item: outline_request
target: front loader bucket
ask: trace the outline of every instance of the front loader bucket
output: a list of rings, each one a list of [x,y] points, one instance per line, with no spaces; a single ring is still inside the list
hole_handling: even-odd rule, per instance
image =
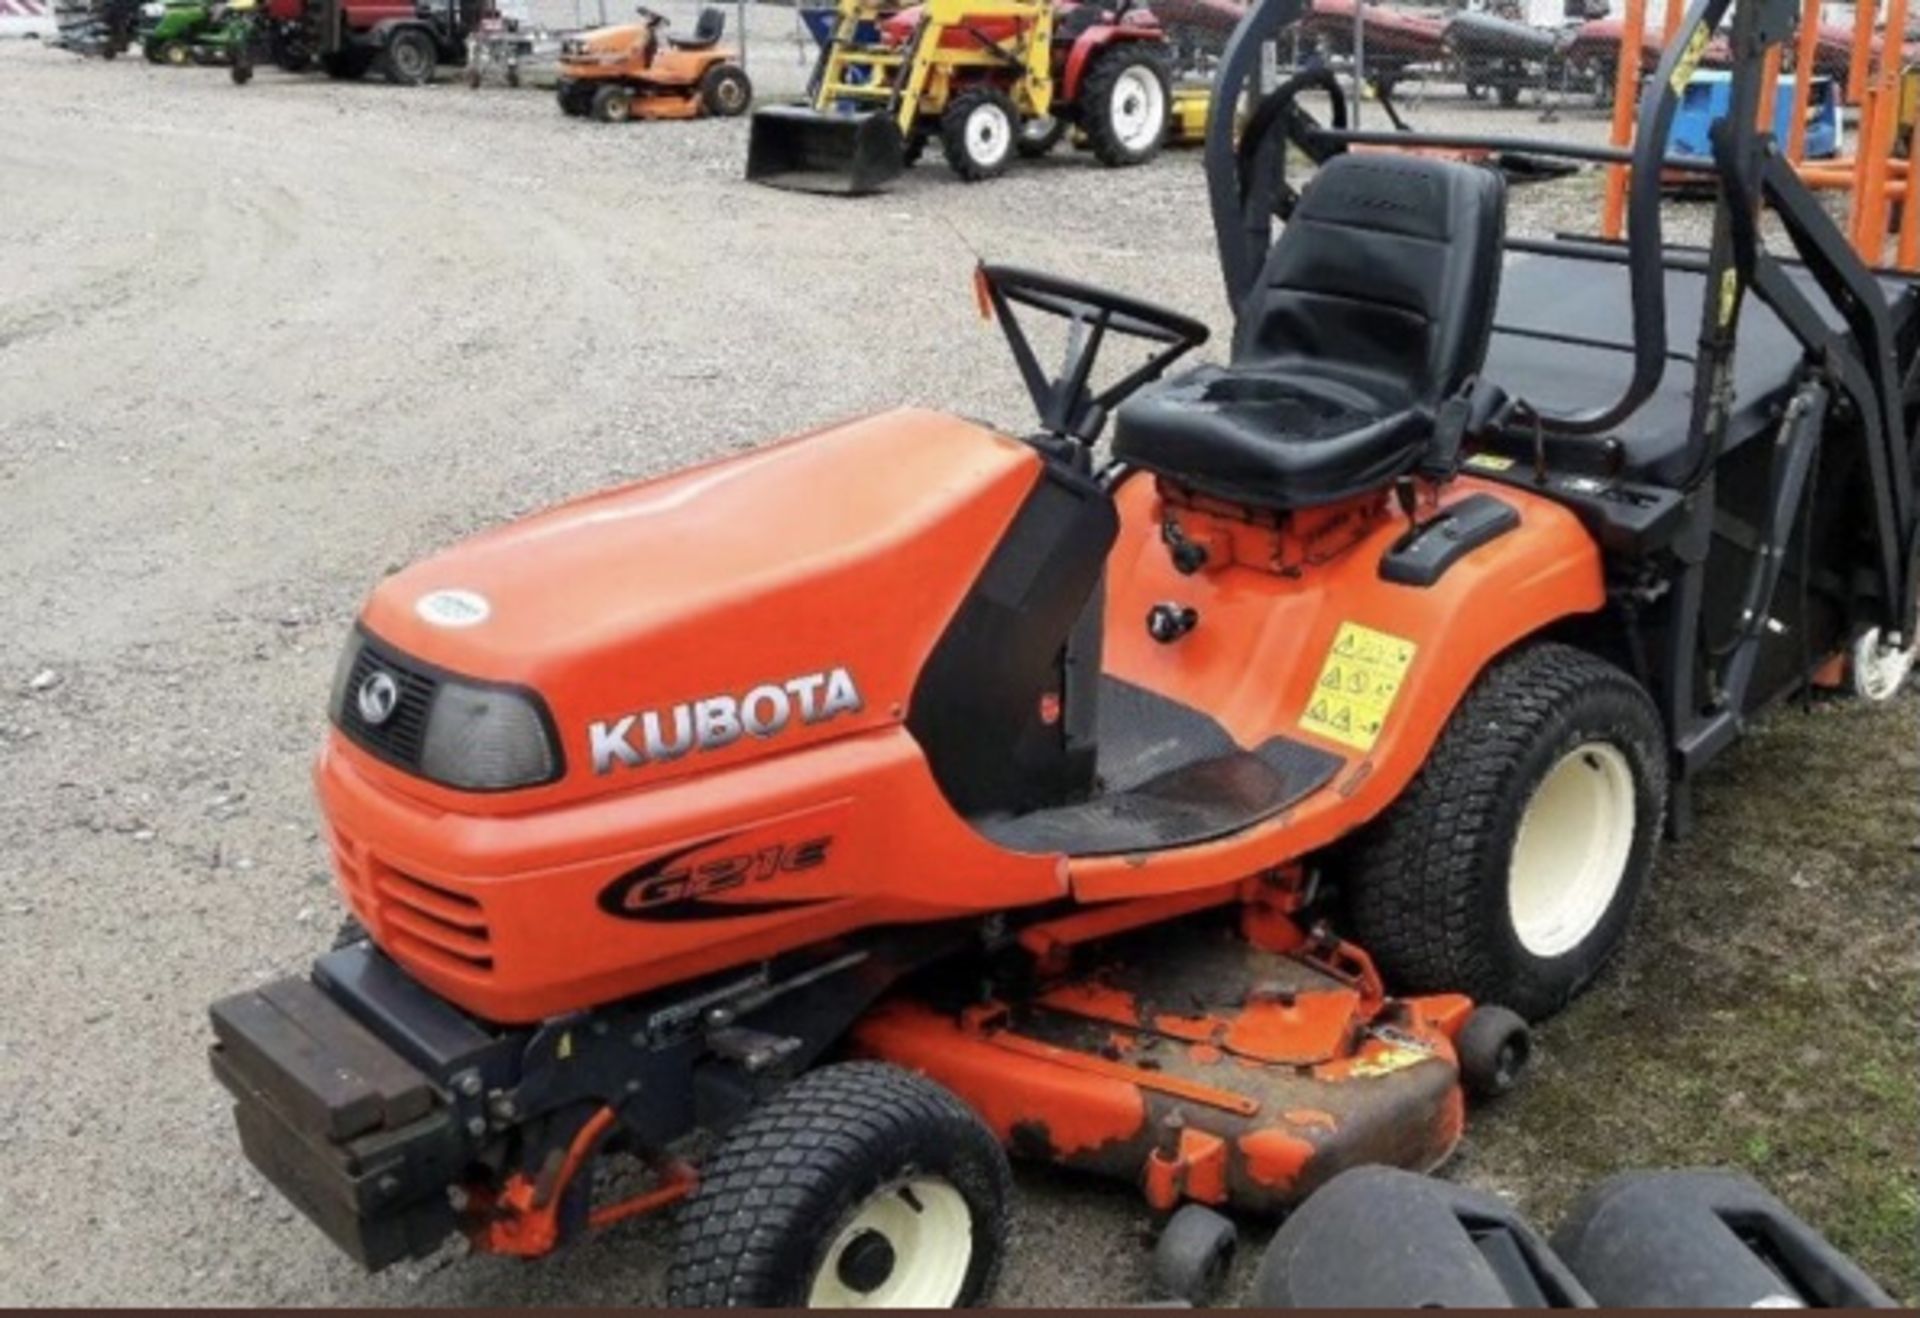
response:
[[[896,121],[886,112],[838,113],[822,112],[803,105],[771,106],[755,112],[752,117],[747,179],[782,189],[828,194],[859,195],[877,192],[906,168],[904,142]]]

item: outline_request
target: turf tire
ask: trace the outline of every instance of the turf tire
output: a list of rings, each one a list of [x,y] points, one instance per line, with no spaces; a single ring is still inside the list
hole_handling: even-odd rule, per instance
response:
[[[1459,991],[1484,1004],[1503,1004],[1531,1021],[1552,1015],[1584,989],[1618,948],[1652,869],[1662,828],[1667,790],[1666,742],[1660,718],[1644,689],[1625,672],[1587,651],[1543,641],[1512,652],[1484,672],[1449,721],[1426,763],[1400,798],[1358,837],[1343,859],[1343,887],[1350,926],[1395,990],[1413,993]],[[1524,811],[1550,770],[1582,746],[1595,743],[1618,750],[1630,773],[1633,808],[1631,842],[1616,886],[1597,917],[1576,943],[1550,956],[1538,955],[1523,944],[1509,898],[1514,855]]]
[[[971,1229],[971,1254],[955,1304],[976,1305],[991,1295],[1006,1245],[1011,1178],[1005,1152],[979,1118],[947,1090],[905,1069],[874,1062],[848,1062],[808,1072],[765,1102],[730,1131],[703,1167],[700,1185],[678,1212],[676,1242],[666,1282],[669,1306],[785,1308],[805,1305],[844,1223],[888,1185],[912,1177],[941,1179],[964,1199]]]

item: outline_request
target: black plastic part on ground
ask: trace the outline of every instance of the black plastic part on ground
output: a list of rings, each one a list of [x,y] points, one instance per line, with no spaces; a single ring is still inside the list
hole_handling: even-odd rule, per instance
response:
[[[1251,1302],[1266,1308],[1617,1308],[1686,1311],[1752,1308],[1890,1308],[1894,1302],[1859,1267],[1744,1173],[1698,1170],[1629,1172],[1606,1181],[1578,1201],[1549,1242],[1510,1205],[1491,1195],[1395,1169],[1369,1166],[1337,1176],[1296,1211],[1276,1235],[1257,1271]]]
[[[1592,1299],[1542,1237],[1512,1206],[1491,1195],[1397,1169],[1366,1166],[1340,1175],[1309,1199],[1280,1229],[1259,1266],[1251,1299],[1256,1308],[1592,1308]]]
[[[1593,1189],[1579,1200],[1554,1234],[1552,1245],[1602,1306],[1636,1308],[1894,1308],[1893,1300],[1850,1260],[1745,1173],[1718,1171],[1643,1171],[1615,1176]]]

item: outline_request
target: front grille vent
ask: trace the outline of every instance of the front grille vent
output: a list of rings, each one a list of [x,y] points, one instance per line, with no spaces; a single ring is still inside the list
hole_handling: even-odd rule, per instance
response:
[[[358,745],[378,757],[409,771],[417,773],[429,718],[439,685],[434,678],[374,649],[373,645],[363,643],[353,664],[341,699],[338,717],[341,730]],[[380,672],[391,679],[398,691],[391,713],[377,723],[369,722],[362,710],[362,693]]]

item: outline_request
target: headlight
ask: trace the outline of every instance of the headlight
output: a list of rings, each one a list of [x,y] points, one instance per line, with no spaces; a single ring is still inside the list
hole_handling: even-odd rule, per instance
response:
[[[330,702],[330,718],[349,739],[378,758],[441,785],[463,790],[493,791],[523,788],[551,782],[561,776],[561,762],[549,717],[537,695],[524,688],[459,677],[403,657],[356,628],[336,671]]]
[[[429,718],[420,761],[420,773],[429,779],[453,787],[471,790],[497,790],[541,784],[556,777],[556,762],[542,715],[529,696],[504,688],[484,688],[450,680],[442,683]]]

